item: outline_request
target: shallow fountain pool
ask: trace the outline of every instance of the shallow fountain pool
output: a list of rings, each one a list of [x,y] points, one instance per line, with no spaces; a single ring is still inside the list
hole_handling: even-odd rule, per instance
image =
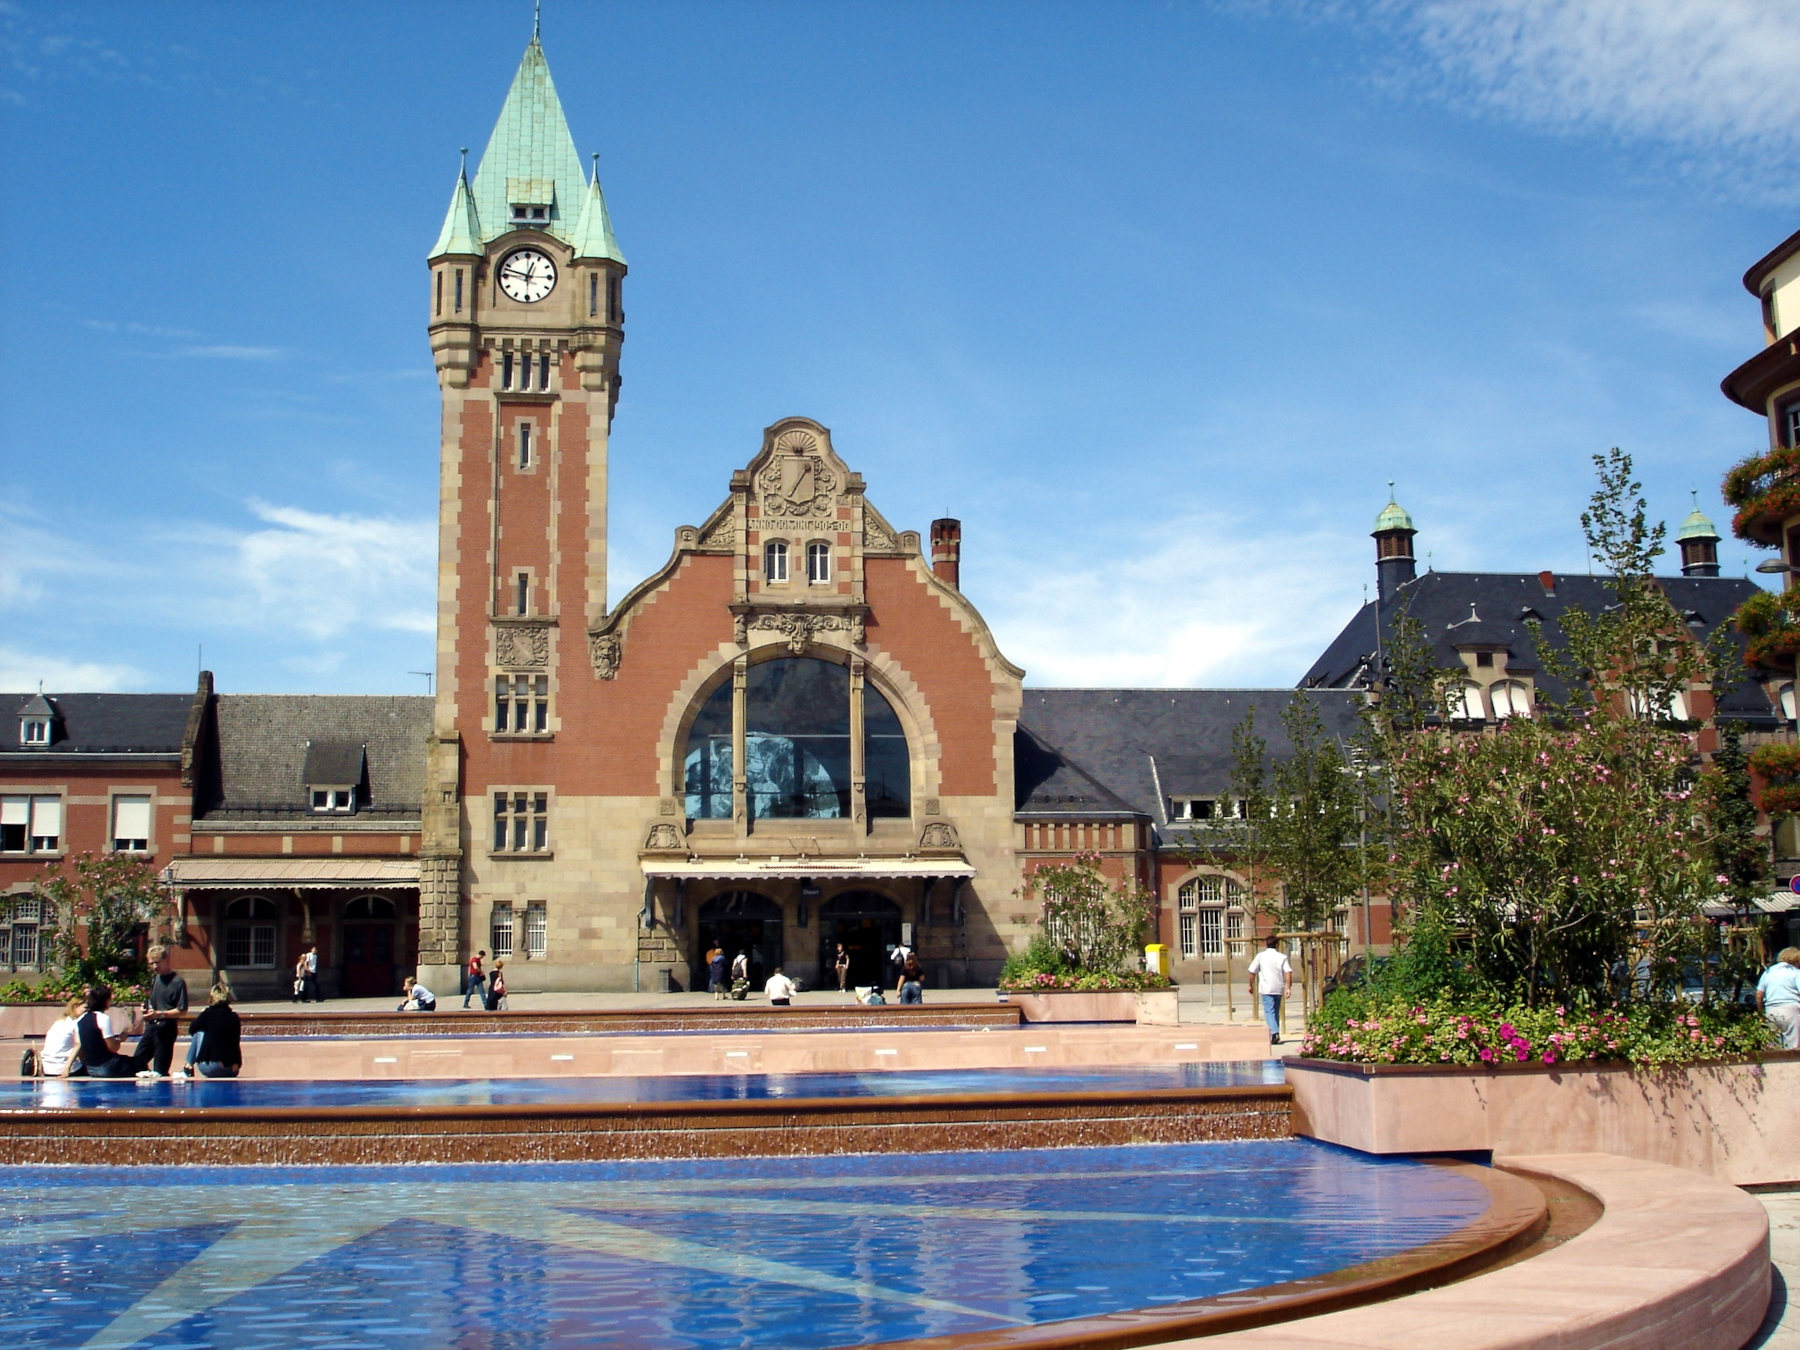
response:
[[[0,1285],[8,1290],[8,1333],[14,1347],[233,1347],[238,1350],[351,1345],[577,1347],[604,1343],[648,1347],[770,1346],[790,1350],[984,1332],[1167,1305],[1321,1274],[1390,1256],[1461,1230],[1488,1210],[1490,1191],[1471,1171],[1363,1156],[1297,1140],[891,1156],[483,1166],[108,1169],[0,1168]]]

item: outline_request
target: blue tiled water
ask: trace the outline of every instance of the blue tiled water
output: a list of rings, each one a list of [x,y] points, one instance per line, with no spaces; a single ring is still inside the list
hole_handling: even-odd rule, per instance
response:
[[[1284,1081],[1280,1060],[1233,1063],[1204,1063],[1088,1069],[973,1069],[844,1073],[683,1075],[674,1076],[291,1081],[277,1080],[0,1080],[0,1111],[112,1107],[298,1107],[324,1109],[353,1106],[577,1105],[587,1103],[732,1101],[825,1097],[876,1097],[1005,1092],[1032,1093],[1275,1085]]]
[[[1486,1190],[1464,1175],[1403,1160],[1356,1156],[1303,1140],[1030,1151],[605,1164],[199,1169],[0,1168],[0,1287],[7,1291],[6,1335],[13,1347],[232,1347],[236,1350],[290,1350],[303,1346],[505,1347],[545,1350],[608,1345],[664,1350],[759,1346],[796,1350],[1006,1328],[1210,1296],[1311,1275],[1393,1254],[1458,1229],[1486,1209]]]

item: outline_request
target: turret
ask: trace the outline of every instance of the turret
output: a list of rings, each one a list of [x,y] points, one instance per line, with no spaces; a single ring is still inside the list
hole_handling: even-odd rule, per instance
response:
[[[1390,482],[1390,501],[1378,516],[1372,536],[1375,541],[1378,584],[1378,604],[1386,605],[1398,589],[1416,577],[1416,566],[1412,541],[1416,532],[1409,514],[1394,501]]]
[[[1711,521],[1698,508],[1696,499],[1695,508],[1683,522],[1677,533],[1677,540],[1681,556],[1682,575],[1690,577],[1719,577],[1718,543],[1721,537]]]

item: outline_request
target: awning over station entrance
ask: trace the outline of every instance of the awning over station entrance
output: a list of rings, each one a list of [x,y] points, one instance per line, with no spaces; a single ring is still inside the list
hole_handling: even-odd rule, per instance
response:
[[[939,858],[834,859],[797,857],[778,857],[761,859],[642,859],[642,870],[647,879],[668,878],[691,880],[810,880],[817,882],[838,879],[881,879],[974,878],[977,870],[961,857]]]
[[[418,860],[382,858],[184,857],[173,860],[163,874],[166,882],[179,888],[384,889],[416,889],[419,884]]]

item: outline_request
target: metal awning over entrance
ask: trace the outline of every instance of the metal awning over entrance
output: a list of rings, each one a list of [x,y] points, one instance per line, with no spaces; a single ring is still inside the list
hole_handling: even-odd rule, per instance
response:
[[[419,865],[417,859],[238,857],[182,857],[171,861],[163,876],[169,884],[180,888],[383,889],[416,889],[419,884]]]
[[[668,878],[687,880],[809,880],[814,881],[973,878],[977,870],[961,858],[830,859],[781,857],[766,859],[642,859],[643,874],[649,879]]]

